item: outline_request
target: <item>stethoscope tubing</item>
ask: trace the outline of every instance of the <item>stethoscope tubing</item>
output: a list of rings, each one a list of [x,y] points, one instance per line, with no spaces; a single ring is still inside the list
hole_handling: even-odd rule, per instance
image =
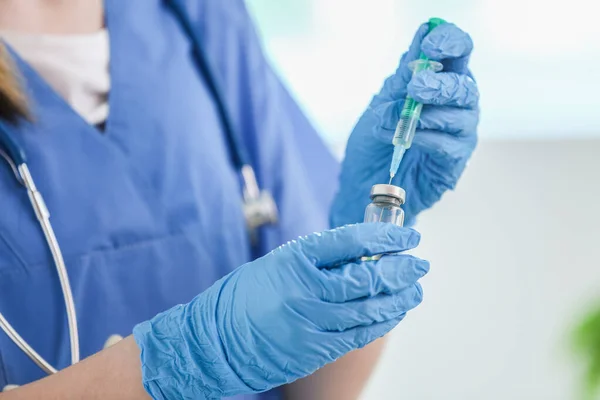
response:
[[[71,364],[79,363],[80,357],[79,337],[76,311],[70,282],[62,253],[50,221],[50,214],[41,195],[38,191],[26,163],[21,164],[17,166],[8,154],[0,148],[0,156],[6,160],[15,174],[18,181],[26,188],[30,202],[43,233],[49,249],[50,249],[59,279],[64,300],[67,317],[71,355]],[[32,348],[18,333],[0,311],[0,327],[23,352],[42,369],[49,374],[53,374],[58,371]],[[0,126],[0,131],[4,131],[4,127]]]
[[[0,312],[0,327],[11,340],[38,366],[45,372],[50,375],[55,373],[58,371],[51,365],[40,355],[25,341],[5,318]]]

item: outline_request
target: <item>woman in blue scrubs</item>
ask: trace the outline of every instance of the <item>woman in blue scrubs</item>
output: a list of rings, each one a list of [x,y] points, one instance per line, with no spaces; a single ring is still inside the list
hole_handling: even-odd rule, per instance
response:
[[[418,235],[412,229],[360,223],[371,185],[387,181],[393,131],[406,93],[426,104],[413,147],[408,151],[394,183],[407,189],[407,225],[455,186],[475,146],[478,117],[478,92],[467,65],[472,46],[469,36],[450,23],[430,32],[422,25],[395,74],[387,80],[353,130],[341,170],[266,61],[242,0],[170,0],[42,1],[0,0],[0,33],[3,39],[4,64],[0,71],[0,111],[3,129],[19,142],[28,155],[29,167],[46,201],[66,263],[75,299],[82,357],[94,356],[48,378],[6,335],[0,334],[0,385],[27,385],[0,396],[10,398],[222,398],[357,398],[381,349],[378,342],[342,357],[386,334],[422,299],[418,281],[428,270],[427,262],[402,254],[382,257],[380,261],[358,262],[363,255],[402,252],[418,245]],[[22,188],[8,165],[0,170],[0,312],[41,355],[60,370],[70,366],[69,334],[60,287],[51,256]],[[258,228],[251,241],[242,207],[243,197],[240,181],[241,158],[254,168],[260,187],[272,193],[279,212],[279,223]],[[422,52],[444,64],[444,73],[412,76],[407,65]],[[109,338],[131,334],[135,334],[99,354]],[[270,390],[307,376],[280,391]],[[11,79],[20,76],[20,91]]]

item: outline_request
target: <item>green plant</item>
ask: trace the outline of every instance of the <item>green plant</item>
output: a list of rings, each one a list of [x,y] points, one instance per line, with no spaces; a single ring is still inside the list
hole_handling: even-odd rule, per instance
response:
[[[582,356],[586,363],[585,376],[585,393],[588,399],[594,399],[600,393],[600,305],[591,311],[577,328],[574,333],[574,342],[576,351]]]

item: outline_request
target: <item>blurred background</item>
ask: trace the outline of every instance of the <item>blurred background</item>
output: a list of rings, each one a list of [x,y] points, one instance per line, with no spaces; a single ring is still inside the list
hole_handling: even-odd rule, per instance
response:
[[[600,88],[600,24],[596,24],[595,4],[585,0],[572,0],[567,3],[538,0],[471,0],[412,2],[397,0],[247,0],[274,66],[334,152],[341,158],[350,130],[387,75],[392,73],[420,23],[435,15],[455,23],[471,34],[476,45],[471,65],[481,91],[480,145],[456,191],[422,217],[417,228],[424,234],[419,255],[432,261],[432,270],[424,282],[425,302],[391,334],[388,349],[362,399],[580,399],[585,366],[572,353],[572,332],[600,297],[600,271],[595,244],[600,237],[600,213],[596,204],[600,191],[595,174],[600,168],[600,122],[598,92]]]

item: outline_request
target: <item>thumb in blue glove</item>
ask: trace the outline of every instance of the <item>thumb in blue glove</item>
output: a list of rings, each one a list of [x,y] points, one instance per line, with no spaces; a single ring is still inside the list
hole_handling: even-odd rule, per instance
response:
[[[473,46],[470,36],[454,25],[449,23],[438,26],[429,33],[427,24],[421,25],[408,52],[404,54],[394,75],[387,79],[380,93],[374,97],[370,105],[360,119],[350,136],[340,178],[340,187],[333,204],[330,216],[332,227],[362,221],[364,209],[369,202],[369,192],[373,184],[387,183],[389,179],[389,168],[393,151],[392,140],[405,99],[407,94],[424,105],[412,146],[406,153],[393,183],[404,188],[407,195],[404,210],[406,215],[405,224],[411,226],[420,212],[430,207],[440,199],[444,192],[455,187],[477,143],[477,128],[479,117],[479,92],[467,65]],[[441,62],[444,68],[442,72],[422,71],[413,77],[408,65],[411,61],[418,59],[421,51],[430,59]]]
[[[143,380],[146,390],[155,398],[188,398],[209,399],[264,391],[308,375],[329,362],[384,335],[403,319],[407,311],[417,306],[422,300],[422,290],[417,281],[430,269],[427,262],[405,254],[384,255],[379,261],[360,262],[360,257],[386,253],[398,253],[417,246],[420,237],[415,231],[390,224],[372,223],[354,225],[311,235],[286,244],[259,259],[244,265],[220,280],[188,304],[175,307],[134,328],[134,337],[141,350]]]

